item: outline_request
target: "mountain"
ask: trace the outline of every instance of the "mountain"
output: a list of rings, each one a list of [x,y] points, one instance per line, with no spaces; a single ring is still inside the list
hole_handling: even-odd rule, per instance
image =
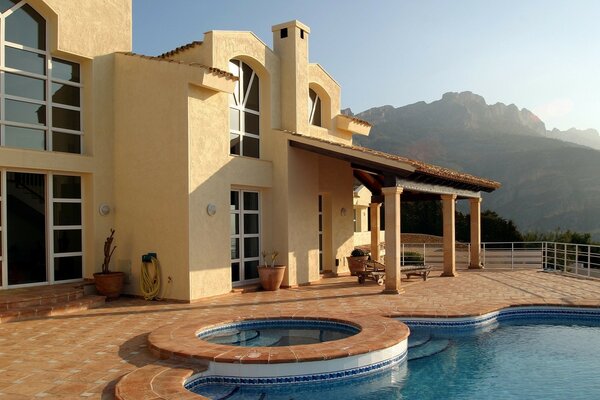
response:
[[[547,131],[546,134],[547,137],[560,140],[579,144],[590,147],[595,149],[600,150],[600,133],[595,129],[580,130],[573,128],[566,131],[561,131],[555,128],[551,131]]]
[[[503,184],[502,188],[484,196],[483,208],[492,209],[504,217],[512,219],[522,231],[548,231],[560,228],[592,233],[597,242],[600,238],[600,150],[553,138],[569,136],[569,132],[547,131],[544,123],[532,111],[501,103],[488,105],[481,96],[468,92],[443,94],[442,99],[429,103],[421,102],[397,108],[388,105],[370,109],[355,115],[372,123],[373,127],[368,137],[355,136],[355,143],[368,147],[401,155],[497,180]]]

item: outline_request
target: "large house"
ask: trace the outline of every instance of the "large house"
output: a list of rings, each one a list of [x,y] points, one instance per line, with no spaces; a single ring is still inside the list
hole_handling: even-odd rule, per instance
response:
[[[479,216],[481,191],[491,192],[499,186],[496,182],[352,145],[352,134],[368,135],[370,124],[340,113],[340,86],[319,64],[309,63],[310,28],[296,20],[273,26],[273,49],[251,32],[209,31],[203,39],[158,56],[131,54],[132,0],[0,0],[0,125],[1,288],[69,282],[92,277],[102,264],[103,242],[114,227],[117,247],[112,268],[128,273],[127,293],[138,295],[141,255],[154,251],[162,263],[163,297],[187,301],[227,293],[235,286],[255,282],[262,251],[279,251],[278,263],[287,265],[284,286],[304,285],[319,279],[323,271],[341,274],[347,271],[346,257],[353,248],[353,185],[356,179],[371,191],[371,221],[378,221],[379,205],[385,200],[387,293],[400,293],[399,265],[400,200],[442,199],[444,205],[445,275],[455,275],[453,212],[456,199],[469,199],[472,215]],[[472,218],[472,267],[479,266],[479,217]],[[371,243],[380,243],[375,228]]]

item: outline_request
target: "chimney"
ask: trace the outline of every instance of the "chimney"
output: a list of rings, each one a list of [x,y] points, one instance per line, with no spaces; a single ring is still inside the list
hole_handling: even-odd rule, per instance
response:
[[[300,133],[307,133],[308,127],[308,38],[311,29],[297,20],[272,26],[274,51],[280,59],[281,107],[281,128]]]

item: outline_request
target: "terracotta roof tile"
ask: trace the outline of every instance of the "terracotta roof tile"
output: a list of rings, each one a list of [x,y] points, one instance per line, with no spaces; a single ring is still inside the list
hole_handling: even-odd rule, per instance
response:
[[[289,131],[284,131],[292,135],[324,143],[369,154],[389,160],[402,162],[410,165],[415,168],[415,172],[417,172],[435,177],[442,178],[483,187],[494,190],[502,187],[499,182],[484,178],[477,177],[470,174],[460,172],[447,168],[425,163],[421,161],[411,159],[398,155],[394,155],[364,147],[334,142],[320,138],[312,137]]]
[[[236,80],[239,79],[229,72],[216,68],[207,66],[199,63],[191,63],[177,60],[173,60],[165,58],[158,56],[148,56],[134,53],[130,52],[121,52],[117,53],[129,56],[137,57],[149,60],[179,64],[187,65],[204,69],[211,73],[228,79]]]
[[[200,41],[193,41],[193,42],[180,46],[170,51],[164,53],[156,57],[161,58],[165,58],[170,57],[179,53],[195,47],[200,45],[204,42]]]
[[[349,119],[356,123],[370,127],[372,126],[370,123],[364,120],[351,116],[344,114],[339,114],[339,116],[344,118]]]

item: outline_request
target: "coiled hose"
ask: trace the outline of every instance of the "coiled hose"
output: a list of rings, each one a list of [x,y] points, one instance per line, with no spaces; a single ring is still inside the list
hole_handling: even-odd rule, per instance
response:
[[[160,291],[160,264],[157,258],[151,257],[151,262],[142,262],[141,268],[140,283],[141,290],[144,296],[144,300],[159,300],[158,295]],[[149,266],[152,265],[152,268]]]

